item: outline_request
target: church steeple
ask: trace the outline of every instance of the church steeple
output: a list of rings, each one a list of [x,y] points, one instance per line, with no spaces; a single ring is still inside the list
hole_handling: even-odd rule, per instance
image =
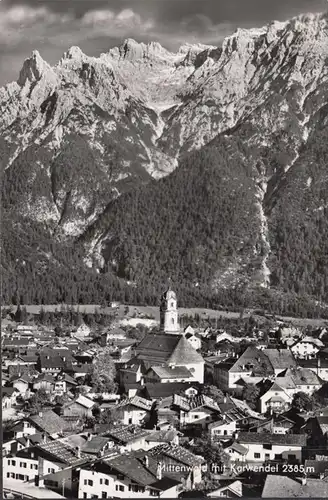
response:
[[[169,285],[167,291],[163,295],[161,300],[160,313],[160,326],[161,330],[165,333],[176,334],[180,334],[180,328],[178,318],[177,298],[175,292],[171,288],[171,280],[169,280]]]

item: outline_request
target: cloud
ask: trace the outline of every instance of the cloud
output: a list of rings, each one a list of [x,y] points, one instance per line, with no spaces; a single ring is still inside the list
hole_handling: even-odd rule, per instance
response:
[[[81,20],[81,24],[84,26],[93,28],[94,32],[102,35],[109,32],[109,30],[116,30],[116,35],[125,34],[132,30],[142,33],[148,31],[154,27],[154,23],[152,19],[144,19],[137,13],[130,9],[124,9],[117,13],[115,13],[111,10],[106,9],[104,10],[93,10],[86,13]]]

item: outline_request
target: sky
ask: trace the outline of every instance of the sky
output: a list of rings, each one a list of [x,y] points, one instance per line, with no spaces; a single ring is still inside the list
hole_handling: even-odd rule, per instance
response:
[[[88,55],[97,56],[115,46],[119,45],[127,38],[133,38],[139,42],[157,41],[170,50],[176,50],[185,42],[219,45],[223,39],[239,27],[244,28],[259,27],[274,20],[286,20],[299,14],[311,12],[322,12],[327,10],[327,0],[106,0],[0,0],[0,86],[17,79],[24,60],[30,56],[33,50],[38,50],[43,58],[53,66],[70,46],[77,45]]]

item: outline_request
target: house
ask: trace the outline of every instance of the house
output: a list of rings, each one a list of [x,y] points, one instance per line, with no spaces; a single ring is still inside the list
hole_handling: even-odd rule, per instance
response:
[[[322,380],[326,382],[328,381],[328,358],[324,355],[322,351],[319,351],[317,358],[303,359],[300,358],[298,361],[298,365],[302,367],[302,368],[306,368],[311,370]]]
[[[147,334],[139,344],[134,349],[134,353],[137,358],[143,361],[147,369],[156,366],[166,365],[170,367],[184,367],[192,373],[195,381],[203,384],[204,380],[204,360],[200,354],[194,349],[183,335],[168,333],[156,333],[154,334]]]
[[[185,332],[185,337],[191,345],[195,350],[200,350],[202,346],[202,343],[201,338],[194,333],[187,332],[186,334]]]
[[[99,457],[103,456],[113,447],[113,443],[110,438],[101,436],[93,436],[89,434],[86,442],[82,445],[81,450],[84,454],[89,456]]]
[[[39,359],[37,365],[37,369],[42,373],[58,373],[65,370],[67,368],[66,361],[65,357],[62,357],[58,354],[53,354],[48,353],[44,354],[40,354]]]
[[[300,498],[304,497],[311,498],[327,498],[328,494],[328,482],[324,481],[321,479],[312,479],[304,477],[294,478],[288,476],[276,475],[267,475],[262,493],[262,498]]]
[[[62,413],[63,416],[74,416],[87,417],[91,418],[93,415],[93,410],[96,406],[94,401],[80,394],[75,400],[68,403],[63,406]]]
[[[261,414],[265,414],[268,412],[281,412],[286,411],[289,407],[292,401],[291,395],[286,392],[277,382],[273,382],[271,386],[259,399],[259,410]]]
[[[43,390],[50,394],[53,392],[55,381],[54,375],[50,373],[42,372],[38,377],[34,379],[33,384],[33,389],[34,391]]]
[[[302,451],[306,444],[307,439],[305,434],[271,434],[265,433],[243,432],[235,435],[236,442],[247,448],[246,462],[258,462],[262,463],[271,460],[283,460],[302,462]]]
[[[247,447],[242,445],[235,441],[231,443],[226,445],[222,445],[224,446],[224,451],[229,455],[231,463],[236,462],[244,462],[246,461],[246,457],[248,454],[248,449]]]
[[[20,393],[19,392],[16,388],[12,387],[3,387],[1,393],[2,391],[2,409],[12,408],[13,406],[17,404],[17,397],[18,397]]]
[[[6,461],[5,473],[7,477],[13,477],[7,474],[13,474],[18,475],[17,479],[30,482],[34,481],[37,486],[42,487],[46,486],[56,491],[62,492],[64,482],[65,491],[66,495],[71,494],[75,497],[76,486],[74,492],[74,467],[81,466],[91,460],[90,456],[83,454],[79,448],[75,449],[58,440],[41,444],[20,450],[14,458],[7,458]]]
[[[223,390],[237,389],[239,380],[244,377],[259,376],[274,377],[274,370],[268,358],[264,353],[264,351],[259,350],[254,347],[249,346],[240,357],[232,357],[214,366],[214,382]]]
[[[287,434],[292,433],[295,427],[295,422],[294,422],[283,415],[275,415],[263,422],[259,421],[254,425],[249,428],[249,432],[256,432],[260,433],[267,432],[274,434]]]
[[[202,482],[202,475],[203,471],[206,467],[206,463],[204,458],[195,455],[185,448],[181,446],[173,444],[163,444],[147,451],[148,455],[154,458],[162,464],[163,471],[170,473],[170,476],[179,479],[183,478],[183,483],[186,489],[191,489]]]
[[[121,422],[126,425],[140,425],[145,423],[149,420],[151,411],[153,406],[153,402],[147,399],[136,396],[123,401],[114,407],[115,410],[117,410],[119,417],[118,417]]]
[[[10,384],[11,382],[12,387],[16,388],[22,396],[24,396],[29,393],[29,388],[31,383],[33,379],[32,377],[26,374],[21,374],[23,375],[17,376],[12,378]]]
[[[145,383],[176,383],[180,382],[182,383],[195,381],[193,374],[184,366],[167,366],[152,366],[147,372],[144,377]]]
[[[141,382],[143,375],[147,371],[144,365],[143,361],[135,358],[132,358],[120,368],[119,372],[120,386],[124,387],[128,384],[133,384]]]
[[[275,377],[285,370],[292,368],[296,368],[297,364],[295,359],[293,355],[289,349],[264,349],[263,352],[268,359],[274,371]]]
[[[71,333],[71,336],[80,340],[83,340],[90,337],[91,329],[84,323],[82,323],[77,329],[76,331]]]
[[[97,434],[109,437],[118,445],[127,451],[137,450],[141,449],[145,449],[146,445],[146,439],[150,433],[150,432],[137,426],[131,425],[128,426],[120,424],[115,426],[111,425],[109,426],[104,424],[103,426],[99,425],[94,428]]]
[[[33,434],[37,432],[41,432],[44,433],[52,439],[56,439],[62,435],[66,428],[66,424],[64,420],[54,412],[51,409],[46,411],[42,411],[35,415],[31,415],[26,418],[28,424],[30,424],[30,427],[27,427],[31,430],[30,434]],[[36,430],[33,432],[33,428]]]
[[[188,397],[195,396],[199,393],[200,388],[199,384],[194,382],[190,383],[188,382],[184,383],[180,382],[176,383],[172,382],[170,384],[154,383],[145,383],[143,390],[145,398],[152,400],[159,400],[168,397],[173,395],[171,394],[181,394]]]
[[[208,425],[209,436],[211,441],[217,441],[229,439],[233,435],[234,435],[237,429],[237,421],[228,415],[225,414],[224,413],[220,419]]]
[[[243,483],[242,481],[233,479],[220,480],[220,487],[212,491],[207,493],[206,497],[226,497],[231,498],[242,497],[247,498],[254,497],[258,496],[254,490],[249,486]]]
[[[82,467],[79,476],[79,483],[78,498],[111,498],[114,494],[116,498],[140,498],[154,497],[177,498],[181,481],[167,477],[155,460],[150,457],[134,453],[130,453],[123,455],[116,455],[102,460],[91,465]]]
[[[163,444],[169,443],[179,445],[179,437],[183,434],[178,431],[170,426],[168,428],[152,431],[146,438],[146,450]]]
[[[307,359],[316,357],[320,349],[324,347],[323,343],[320,339],[307,336],[297,340],[290,346],[290,350],[294,355],[297,358]]]
[[[298,392],[303,392],[309,395],[311,395],[318,390],[319,390],[322,384],[317,375],[311,370],[306,368],[298,367],[297,368],[285,370],[277,376],[276,381],[279,386],[284,389],[287,394],[291,396]]]
[[[200,395],[188,398],[174,394],[173,396],[172,407],[177,408],[180,412],[180,428],[186,428],[195,427],[206,428],[210,422],[220,414],[220,409],[217,403],[209,397],[204,395]]]
[[[328,416],[319,416],[321,415],[310,418],[304,425],[301,430],[309,436],[309,440],[308,444],[311,444],[311,446],[326,447],[328,444]]]

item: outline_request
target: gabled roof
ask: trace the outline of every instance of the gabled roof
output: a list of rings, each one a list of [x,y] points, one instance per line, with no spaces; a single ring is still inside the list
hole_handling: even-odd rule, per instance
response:
[[[159,365],[161,366],[152,366],[150,370],[154,372],[160,379],[178,379],[178,378],[182,379],[186,379],[191,378],[193,377],[191,372],[184,366],[173,366],[175,367],[167,366],[163,366]]]
[[[237,442],[244,444],[271,444],[291,446],[297,446],[301,447],[306,446],[307,438],[306,434],[273,434],[265,433],[245,432],[241,432],[236,439]]]
[[[188,398],[174,394],[173,399],[173,405],[177,406],[181,408],[185,411],[190,411],[195,410],[201,408],[207,408],[212,410],[216,412],[220,412],[219,405],[211,398],[205,395],[199,395],[189,398]]]
[[[99,436],[95,436],[90,440],[86,441],[84,445],[82,446],[82,450],[84,453],[93,454],[98,454],[107,444],[111,442],[110,438],[106,437]]]
[[[32,415],[26,418],[39,429],[45,432],[50,435],[57,434],[61,434],[66,427],[66,422],[59,416],[54,412],[52,410],[48,410],[36,415]]]
[[[169,364],[181,365],[188,364],[193,364],[204,363],[203,357],[195,350],[184,336],[181,336],[180,339],[168,361]]]
[[[145,393],[152,399],[157,399],[164,398],[169,396],[173,396],[173,394],[178,394],[183,392],[189,388],[194,388],[199,391],[199,386],[198,382],[185,382],[187,383],[180,382],[175,383],[171,383],[167,384],[159,383],[146,383],[144,387]]]
[[[137,408],[142,409],[148,411],[150,411],[153,405],[153,402],[144,398],[138,396],[134,396],[131,398],[127,398],[129,399],[124,400],[114,407],[115,408],[120,408],[128,406],[134,406]]]
[[[160,457],[165,456],[173,459],[185,465],[192,466],[198,466],[204,463],[205,460],[201,457],[195,455],[191,452],[185,448],[181,446],[173,444],[163,444],[153,448],[148,451],[149,455],[153,457]]]
[[[55,458],[59,462],[70,466],[77,465],[81,463],[85,463],[88,459],[88,456],[81,453],[79,457],[77,451],[72,448],[61,441],[52,441],[47,443],[37,445],[36,450],[41,450]]]
[[[137,426],[131,425],[116,425],[118,426],[113,425],[113,426],[107,428],[103,433],[111,437],[120,443],[124,445],[128,443],[133,442],[145,437],[150,433],[148,431]]]
[[[264,353],[268,358],[271,364],[274,369],[282,369],[296,367],[297,365],[296,361],[292,353],[289,349],[264,349]]]
[[[296,479],[287,476],[269,475],[266,478],[262,494],[262,498],[289,498],[293,497],[300,498],[298,497],[319,498],[328,498],[328,482],[318,479],[310,479],[308,478],[304,486],[300,478]]]

